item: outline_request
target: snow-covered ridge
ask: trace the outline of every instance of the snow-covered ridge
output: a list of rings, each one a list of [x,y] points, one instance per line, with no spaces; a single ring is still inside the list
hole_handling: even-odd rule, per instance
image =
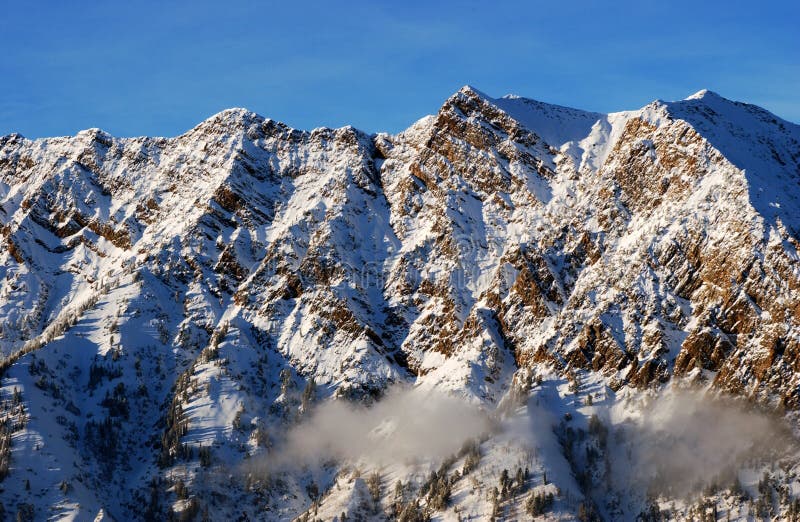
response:
[[[18,135],[0,137],[0,347],[3,355],[2,414],[10,427],[0,442],[0,464],[9,462],[10,475],[0,485],[5,508],[31,503],[37,516],[140,518],[143,504],[153,519],[207,513],[212,518],[290,519],[310,509],[331,518],[345,511],[379,519],[395,508],[387,480],[409,484],[399,495],[403,509],[422,509],[435,519],[486,518],[497,508],[509,519],[521,517],[532,494],[540,508],[566,520],[589,508],[609,519],[633,519],[644,507],[645,495],[590,489],[580,473],[609,477],[583,457],[570,463],[553,448],[564,447],[570,425],[602,433],[591,414],[622,420],[635,402],[671,382],[692,382],[791,410],[800,405],[800,279],[799,238],[800,128],[759,108],[702,91],[679,102],[656,101],[640,109],[603,115],[507,95],[497,99],[466,86],[445,101],[440,111],[396,135],[368,135],[351,127],[300,131],[241,108],[225,110],[173,138],[115,138],[96,128],[68,137],[28,140]],[[511,434],[498,434],[461,453],[445,470],[453,495],[444,500],[445,483],[437,477],[436,495],[421,492],[433,462],[373,470],[351,453],[335,465],[268,478],[248,469],[245,461],[271,458],[290,427],[310,416],[314,406],[337,400],[372,402],[394,384],[460,398],[481,411],[509,415],[517,406],[556,421],[539,449],[515,446]],[[524,468],[530,475],[489,499],[503,467]],[[382,476],[383,493],[371,501],[375,481],[354,471],[361,466]]]

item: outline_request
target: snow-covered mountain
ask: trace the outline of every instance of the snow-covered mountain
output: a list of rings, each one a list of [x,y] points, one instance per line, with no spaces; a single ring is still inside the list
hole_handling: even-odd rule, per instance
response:
[[[511,96],[496,99],[465,86],[429,116],[397,135],[368,135],[353,128],[299,131],[242,109],[226,110],[176,138],[115,138],[95,128],[70,137],[29,140],[16,134],[0,138],[0,350],[2,354],[0,496],[6,514],[39,519],[323,519],[519,520],[532,517],[632,520],[641,515],[681,519],[713,513],[732,518],[797,515],[800,457],[790,451],[780,465],[752,456],[734,469],[698,475],[692,497],[671,488],[655,491],[650,478],[624,482],[614,468],[624,461],[644,467],[626,433],[646,426],[661,404],[675,405],[660,417],[692,424],[678,413],[716,416],[701,405],[722,391],[784,414],[792,427],[800,396],[800,127],[759,108],[704,91],[677,102],[656,101],[639,110],[602,115]],[[299,427],[335,428],[315,422],[331,404],[379,404],[389,388],[406,386],[423,395],[396,403],[441,428],[440,394],[491,417],[487,430],[453,421],[450,438],[461,451],[418,459],[376,460],[357,449],[364,441],[350,432],[355,450],[278,470]],[[742,424],[718,417],[718,438],[765,420],[752,411]],[[684,386],[704,391],[700,405],[674,398]]]

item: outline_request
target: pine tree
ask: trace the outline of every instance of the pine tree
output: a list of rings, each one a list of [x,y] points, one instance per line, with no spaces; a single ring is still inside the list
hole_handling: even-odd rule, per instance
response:
[[[379,472],[375,471],[367,477],[367,486],[371,496],[374,502],[377,503],[380,501],[381,495],[381,478]]]
[[[302,396],[302,401],[301,403],[303,412],[308,411],[315,401],[316,400],[317,386],[314,378],[312,377],[307,383],[303,391]]]
[[[35,510],[33,505],[28,503],[22,503],[18,505],[18,509],[16,515],[16,522],[33,522],[35,519]]]
[[[506,498],[508,493],[510,477],[509,479],[509,473],[507,469],[503,469],[499,480],[500,492],[502,498]]]
[[[281,393],[285,395],[288,391],[294,388],[294,382],[292,378],[291,371],[287,368],[285,368],[280,371],[279,377],[281,384]]]
[[[518,468],[516,473],[515,480],[516,484],[515,489],[521,492],[524,490],[525,481],[522,469]]]
[[[529,496],[525,503],[525,508],[527,513],[532,516],[538,516],[544,514],[554,502],[554,497],[552,493],[548,493],[548,494],[532,492]],[[579,508],[579,519],[580,517],[580,507],[584,507],[582,504]]]

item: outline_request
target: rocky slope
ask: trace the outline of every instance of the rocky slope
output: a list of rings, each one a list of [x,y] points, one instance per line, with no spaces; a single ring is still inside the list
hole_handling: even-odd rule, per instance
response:
[[[332,400],[371,403],[394,382],[454,395],[487,412],[513,412],[516,405],[544,405],[548,416],[569,414],[576,429],[603,432],[589,422],[599,412],[613,430],[630,402],[680,382],[725,391],[770,408],[794,410],[800,405],[800,127],[758,108],[703,91],[679,102],[654,102],[640,110],[601,115],[516,97],[494,99],[467,86],[400,135],[368,135],[352,128],[299,131],[239,108],[219,113],[178,138],[114,138],[95,128],[71,137],[28,140],[18,134],[0,138],[0,351],[3,353],[0,495],[7,514],[32,509],[36,518],[214,518],[289,519],[312,509],[318,517],[388,517],[396,505],[413,506],[437,519],[522,518],[526,498],[554,493],[546,516],[632,518],[654,504],[646,492],[621,492],[592,483],[612,474],[575,457],[565,424],[554,421],[553,442],[519,445],[507,430],[477,442],[478,465],[468,486],[466,477],[453,479],[448,470],[465,467],[469,450],[446,460],[453,496],[439,503],[425,489],[428,469],[398,464],[380,469],[378,483],[407,483],[398,500],[386,491],[371,499],[375,481],[354,478],[353,469],[371,466],[339,460],[279,474],[245,470],[248,459],[270,460],[279,452],[286,431]],[[490,494],[502,468],[530,468],[512,493]],[[756,509],[711,491],[730,516],[752,516]],[[774,479],[776,491],[791,490],[793,466]],[[789,513],[790,494],[770,507],[776,513]],[[673,505],[672,517],[688,516],[692,503]],[[756,480],[738,477],[755,496]]]

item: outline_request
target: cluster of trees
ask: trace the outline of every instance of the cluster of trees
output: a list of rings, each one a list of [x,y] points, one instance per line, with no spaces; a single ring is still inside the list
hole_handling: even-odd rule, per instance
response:
[[[557,434],[562,448],[563,454],[569,464],[579,486],[584,493],[589,493],[591,489],[598,487],[599,479],[605,479],[607,487],[610,487],[611,469],[608,448],[608,429],[597,415],[591,415],[588,424],[588,432],[582,428],[568,425],[569,419],[564,419],[557,430]]]
[[[376,507],[378,506],[381,498],[381,477],[379,472],[375,471],[367,477],[366,484],[368,489],[371,497]]]
[[[391,519],[403,522],[427,522],[431,519],[429,512],[421,506],[418,498],[406,499],[406,493],[408,492],[410,484],[403,484],[400,479],[395,483],[393,503],[389,515]]]
[[[55,374],[49,370],[45,361],[36,357],[36,355],[32,353],[30,363],[28,367],[29,375],[38,377],[33,384],[38,388],[48,393],[55,399],[62,399],[62,392],[61,388],[57,382]]]
[[[702,491],[702,495],[686,507],[685,518],[701,522],[712,522],[724,519],[730,520],[732,515],[730,506],[727,513],[719,509],[717,496],[727,496],[728,502],[739,509],[738,516],[740,517],[747,513],[749,517],[758,520],[771,520],[777,518],[794,522],[800,522],[800,498],[792,498],[790,486],[777,480],[770,472],[765,472],[757,485],[758,497],[751,497],[742,486],[734,470],[729,470],[703,488],[702,483],[695,484],[694,491]],[[657,492],[650,492],[648,506],[638,514],[637,519],[646,522],[659,522],[672,519],[681,514],[673,509],[661,509],[656,499]],[[718,484],[730,480],[729,494],[725,494],[725,488],[719,489]]]
[[[790,502],[789,507],[787,511],[787,517],[790,522],[796,522],[800,521],[800,499],[796,498]]]
[[[15,520],[18,522],[34,522],[35,518],[35,509],[33,505],[28,503],[21,503],[17,505],[17,510]],[[2,511],[5,512],[4,508]]]
[[[4,422],[0,427],[0,483],[8,476],[10,468],[11,458],[11,432]]]
[[[9,475],[11,460],[11,454],[12,434],[25,428],[27,421],[27,414],[22,399],[22,394],[15,386],[11,398],[3,401],[0,410],[4,416],[0,424],[0,483]]]
[[[417,500],[406,502],[401,508],[397,517],[397,522],[428,522],[432,519],[426,512],[426,511],[422,509]]]
[[[601,449],[604,450],[607,448],[608,432],[608,428],[602,422],[596,414],[594,414],[589,418],[588,429],[589,433],[596,438]]]
[[[525,492],[526,484],[530,475],[529,469],[527,468],[523,471],[521,467],[518,467],[515,477],[511,478],[507,469],[503,469],[499,481],[499,493],[501,500],[504,500]]]
[[[768,472],[765,472],[758,484],[759,497],[756,501],[754,507],[757,516],[767,519],[772,517],[775,514],[774,509],[775,498],[773,490],[772,478]]]
[[[93,307],[98,303],[101,295],[109,292],[113,284],[109,282],[101,286],[99,291],[95,292],[88,298],[82,302],[74,306],[65,308],[44,330],[40,335],[25,342],[21,350],[14,354],[12,365],[20,356],[34,351],[64,334],[72,327],[76,324],[85,311]]]
[[[596,508],[592,503],[586,502],[581,502],[578,507],[578,520],[581,522],[600,522],[603,520],[597,512]]]
[[[458,453],[449,457],[443,461],[438,470],[432,471],[421,485],[417,495],[411,495],[412,498],[407,498],[410,484],[405,484],[399,480],[395,483],[393,501],[390,508],[389,517],[394,520],[405,522],[422,522],[429,521],[433,513],[447,508],[450,502],[454,484],[477,467],[481,458],[480,443],[476,440],[467,440]],[[366,480],[367,487],[377,508],[382,494],[381,476],[377,472],[370,475]],[[453,473],[448,472],[459,458],[464,458],[464,464],[461,470],[457,469]]]
[[[98,459],[102,465],[103,473],[109,478],[115,468],[115,463],[120,445],[120,439],[118,433],[120,429],[119,421],[107,416],[105,419],[99,422],[92,420],[88,421],[85,426],[84,440],[86,448],[92,452]]]
[[[394,497],[389,515],[391,519],[403,522],[426,522],[430,520],[433,513],[447,508],[451,499],[453,488],[456,482],[462,478],[463,474],[457,469],[451,474],[447,472],[453,465],[458,457],[454,455],[446,459],[441,465],[438,470],[432,471],[420,487],[418,494],[408,500],[407,495],[410,484],[405,484],[399,480],[395,483],[394,492]],[[470,441],[460,451],[459,456],[472,455],[474,463],[467,467],[466,474],[475,467],[480,454],[477,444]],[[381,494],[379,475],[374,474],[367,479],[367,485],[376,503]],[[425,502],[424,506],[420,504],[421,499]]]
[[[193,364],[189,369],[181,374],[176,382],[172,402],[164,419],[165,429],[164,433],[162,434],[161,449],[158,462],[161,467],[169,466],[182,451],[181,438],[188,432],[188,420],[183,413],[182,402],[188,398],[188,389],[190,381],[191,372],[195,369]]]
[[[298,391],[297,383],[293,374],[290,368],[286,367],[280,371],[279,375],[280,389],[282,397],[270,406],[270,413],[277,416],[282,416],[288,420],[295,421],[312,410],[314,405],[318,399],[318,387],[316,381],[313,376],[308,378],[302,391]],[[342,388],[337,389],[337,398],[349,399],[341,393]],[[261,375],[261,371],[257,372]]]
[[[217,329],[214,330],[210,338],[208,346],[202,351],[201,358],[201,362],[209,362],[218,359],[219,355],[219,345],[224,340],[228,333],[229,329],[229,322],[227,321],[220,324]]]
[[[115,387],[112,392],[106,391],[106,395],[101,403],[102,406],[108,409],[108,415],[111,417],[121,417],[125,419],[129,419],[129,406],[126,386],[123,382],[119,382]]]
[[[118,367],[114,365],[106,365],[102,363],[95,357],[89,368],[89,377],[88,388],[91,390],[95,389],[100,382],[104,379],[112,380],[122,376],[122,370]]]
[[[156,323],[156,329],[159,336],[159,341],[164,345],[169,345],[171,338],[169,329],[167,325],[166,317],[159,317],[159,319]]]
[[[510,475],[508,469],[503,469],[499,478],[499,484],[492,489],[491,495],[492,507],[491,520],[495,520],[500,517],[502,510],[501,503],[506,500],[524,492],[526,488],[530,475],[528,467],[524,471],[519,466],[514,477]]]
[[[453,485],[461,476],[458,470],[450,477],[447,472],[457,459],[454,455],[445,460],[437,471],[432,471],[420,489],[420,497],[426,497],[427,505],[432,511],[436,511],[444,509],[449,503],[452,492]]]
[[[162,504],[163,492],[170,484],[160,477],[156,476],[151,479],[145,494],[138,494],[139,506],[144,506],[141,518],[147,522],[156,522],[167,521],[171,522],[208,521],[210,518],[207,506],[202,505],[196,496],[192,496],[186,483],[180,478],[174,481],[172,487],[176,500],[181,501],[181,508],[178,512]]]
[[[538,516],[544,514],[552,505],[554,501],[554,497],[553,493],[540,493],[532,492],[525,503],[525,512],[531,516]]]
[[[163,482],[160,477],[156,476],[150,480],[146,497],[147,498],[146,505],[144,501],[140,503],[145,506],[143,518],[146,522],[154,522],[162,520],[163,516],[163,508],[161,503],[162,497],[161,491]]]
[[[464,463],[462,467],[462,477],[468,474],[472,471],[477,468],[481,458],[480,445],[477,440],[470,439],[464,443],[459,453],[459,455],[464,457]]]
[[[586,495],[587,500],[578,505],[578,519],[582,522],[590,522],[602,520],[599,515],[589,493],[590,488],[595,487],[596,481],[594,477],[599,474],[601,476],[605,475],[607,481],[610,477],[609,471],[610,467],[607,449],[608,429],[595,414],[589,419],[588,434],[586,430],[567,425],[571,418],[565,416],[557,430],[557,434],[565,457],[581,489]],[[582,384],[579,374],[575,373],[571,381],[574,393],[578,393]],[[597,462],[604,457],[605,466],[598,469]]]
[[[10,356],[0,358],[0,377],[12,365],[25,355],[34,351],[51,342],[58,337],[65,334],[69,329],[75,325],[83,314],[98,303],[101,296],[108,293],[111,289],[117,285],[117,280],[105,282],[97,286],[97,290],[92,293],[87,299],[75,305],[64,308],[52,322],[37,336],[26,341],[21,348]],[[39,297],[40,302],[47,302],[47,291],[45,287]],[[37,304],[36,310],[41,306]]]
[[[212,462],[212,454],[210,446],[201,446],[198,452],[199,460],[202,467],[207,468],[211,466]]]

